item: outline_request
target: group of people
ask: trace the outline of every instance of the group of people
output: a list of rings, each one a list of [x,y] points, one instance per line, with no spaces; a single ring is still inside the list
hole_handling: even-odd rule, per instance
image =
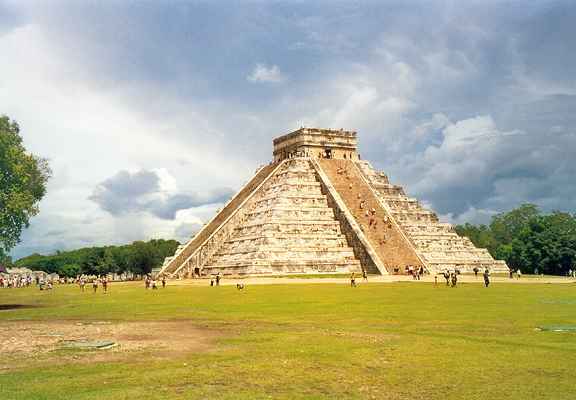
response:
[[[357,195],[358,204],[359,208],[364,215],[368,221],[368,228],[377,229],[378,223],[376,216],[376,210],[374,207],[368,208],[366,200],[362,198],[362,196],[359,192]],[[347,169],[340,167],[336,170],[338,175],[344,175],[346,179],[350,179]],[[386,215],[383,219],[383,223],[391,229],[391,222]],[[385,235],[379,242],[382,246],[386,241]],[[348,187],[349,191],[353,189],[353,184],[349,183]],[[364,229],[364,226],[361,225],[361,228]]]
[[[210,279],[210,285],[211,287],[215,286],[219,286],[220,285],[221,277],[220,273],[218,272],[215,276],[211,276]]]
[[[37,276],[33,277],[29,275],[9,275],[7,276],[0,276],[0,288],[10,289],[15,288],[22,288],[29,287],[35,285],[41,290],[51,290],[56,283],[66,283],[66,280],[54,278],[48,275],[46,276]]]
[[[19,275],[11,276],[10,275],[5,277],[0,275],[0,288],[18,288],[27,287],[33,284],[33,280],[31,276],[17,276]]]
[[[357,286],[356,281],[356,273],[354,272],[352,272],[350,276],[350,283],[351,287],[355,287]],[[366,270],[363,269],[362,271],[362,275],[363,281],[367,282],[368,280],[367,274]]]
[[[446,286],[452,287],[456,287],[457,286],[459,271],[457,270],[451,271],[445,270],[442,274],[446,282]]]
[[[153,277],[149,275],[148,274],[145,278],[145,288],[154,290],[158,289],[158,285],[157,280]],[[162,288],[165,288],[167,283],[166,278],[165,276],[160,276],[159,280],[162,286]]]
[[[458,275],[460,275],[460,271],[456,269],[452,271],[445,270],[442,274],[446,282],[446,286],[452,287],[456,287],[458,280]],[[485,287],[489,287],[490,283],[490,273],[488,268],[484,268],[483,277]],[[479,269],[476,267],[474,267],[473,271],[476,277],[478,275]],[[435,277],[435,285],[437,282],[437,277]]]
[[[376,218],[376,209],[373,207],[369,209],[366,204],[366,200],[364,200],[358,192],[357,197],[359,204],[359,209],[364,213],[364,217],[368,220],[368,228],[372,228],[376,229],[378,222]],[[384,217],[383,221],[386,225],[389,222],[387,217]],[[351,189],[352,185],[351,183],[349,187]]]
[[[93,277],[90,282],[93,290],[93,294],[97,292],[99,287],[102,287],[104,293],[107,293],[110,285],[111,280],[106,276],[102,276],[100,277]],[[76,279],[81,291],[83,292],[85,291],[85,287],[88,281],[89,280],[85,277],[82,276]]]
[[[413,280],[420,280],[424,274],[425,272],[424,267],[422,266],[418,266],[409,265],[405,266],[405,273],[411,276],[412,276]]]
[[[515,270],[516,269],[510,268],[509,271],[509,278],[512,279],[516,276],[516,279],[520,279],[522,275],[522,273],[520,269],[519,268]]]

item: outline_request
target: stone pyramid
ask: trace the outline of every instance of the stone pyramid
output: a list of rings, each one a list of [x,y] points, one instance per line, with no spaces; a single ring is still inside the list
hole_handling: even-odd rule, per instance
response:
[[[440,223],[434,213],[422,207],[417,200],[408,197],[400,186],[391,184],[384,173],[376,171],[368,162],[360,160],[356,150],[357,141],[355,132],[325,129],[302,128],[274,140],[274,161],[258,170],[253,178],[226,204],[222,210],[189,241],[178,248],[174,256],[166,259],[160,273],[176,276],[207,275],[217,273],[228,275],[262,275],[358,272],[385,274],[405,274],[409,266],[423,267],[430,273],[456,269],[462,272],[471,272],[475,268],[488,268],[493,272],[508,272],[505,262],[494,260],[486,249],[478,249],[466,238],[458,236],[450,224]]]

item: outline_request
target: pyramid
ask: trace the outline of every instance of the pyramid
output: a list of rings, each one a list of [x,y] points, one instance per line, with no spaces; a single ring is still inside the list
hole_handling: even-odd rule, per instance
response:
[[[493,272],[509,272],[505,262],[493,259],[486,249],[476,248],[468,238],[457,235],[450,224],[439,222],[435,213],[422,207],[418,201],[407,196],[402,187],[390,183],[386,175],[375,170],[369,162],[361,160],[357,152],[357,134],[352,131],[310,128],[303,128],[274,139],[273,162],[258,169],[252,179],[192,238],[177,249],[175,254],[165,260],[159,273],[174,276],[199,276],[219,273],[225,275],[268,275],[366,272],[377,274],[404,274],[410,266],[416,268],[422,267],[431,274],[449,270],[471,273],[475,268],[488,268]]]

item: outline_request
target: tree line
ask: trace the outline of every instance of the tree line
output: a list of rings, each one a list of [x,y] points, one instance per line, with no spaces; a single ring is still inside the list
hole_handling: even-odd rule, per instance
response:
[[[576,266],[576,214],[555,211],[550,213],[543,213],[535,204],[524,204],[511,211],[495,215],[488,225],[475,225],[468,223],[456,226],[456,231],[459,235],[466,236],[478,247],[486,248],[494,258],[505,260],[510,268],[519,269],[524,273],[540,273],[558,275],[566,275],[570,269],[574,270]]]
[[[49,273],[56,273],[61,276],[74,277],[83,274],[87,275],[124,274],[129,273],[137,275],[142,275],[150,273],[152,269],[161,266],[165,257],[173,255],[178,247],[179,242],[172,240],[155,239],[147,242],[137,241],[127,245],[98,247],[90,247],[69,251],[58,251],[54,254],[50,255],[33,254],[18,260],[13,263],[15,267],[24,267],[34,270],[40,270]]]

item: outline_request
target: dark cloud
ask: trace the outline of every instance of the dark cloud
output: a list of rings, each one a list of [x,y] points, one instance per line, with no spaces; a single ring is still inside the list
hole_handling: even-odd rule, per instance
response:
[[[159,199],[148,202],[145,206],[148,211],[160,218],[165,219],[174,219],[178,210],[202,206],[208,204],[221,203],[227,201],[235,192],[229,188],[217,188],[206,193],[194,194],[179,194],[167,197],[166,199]]]
[[[576,206],[574,195],[573,176],[576,176],[576,164],[571,161],[576,151],[576,130],[551,130],[534,133],[522,131],[501,131],[490,116],[481,116],[449,124],[442,130],[443,139],[440,145],[431,145],[422,152],[405,157],[394,166],[410,193],[426,200],[441,214],[464,215],[469,209],[498,211],[510,209],[524,202],[533,202],[547,209],[574,210]]]
[[[142,170],[134,173],[126,171],[120,171],[115,175],[101,183],[95,188],[89,199],[95,202],[104,210],[114,215],[120,215],[134,211],[138,211],[142,209],[142,198],[148,195],[156,193],[160,190],[160,178],[155,172]]]
[[[204,205],[225,202],[235,193],[231,188],[216,188],[207,192],[197,193],[167,193],[161,189],[161,177],[156,171],[141,170],[136,172],[122,171],[100,183],[94,190],[89,199],[95,202],[104,210],[115,216],[118,216],[134,212],[147,212],[159,218],[169,220],[175,219],[177,211],[197,207]]]

